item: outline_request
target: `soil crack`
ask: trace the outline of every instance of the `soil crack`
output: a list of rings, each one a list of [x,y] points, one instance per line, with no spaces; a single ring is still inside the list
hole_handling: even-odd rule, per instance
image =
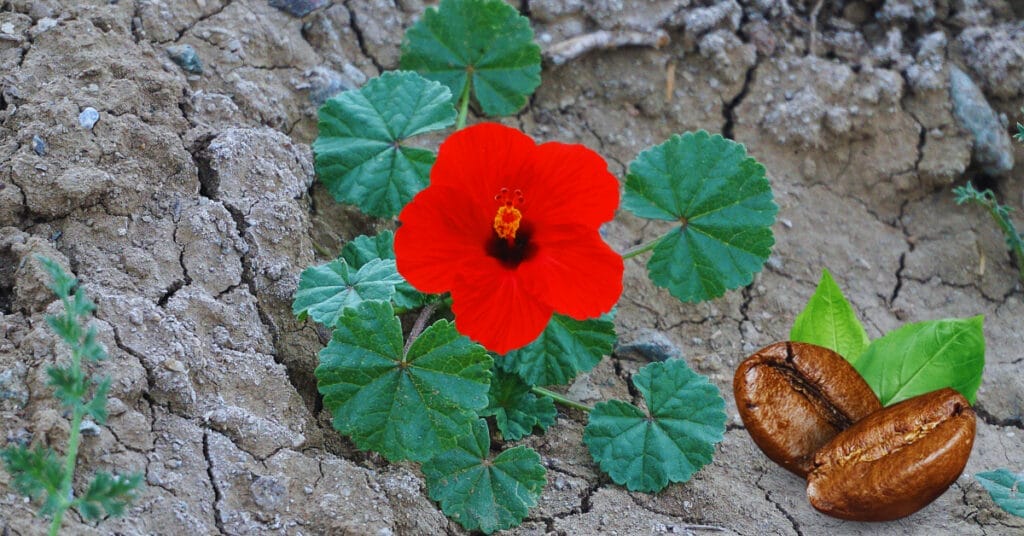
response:
[[[219,15],[233,3],[233,0],[226,0],[223,4],[212,12],[206,15],[202,15],[190,24],[178,32],[177,36],[173,40],[160,42],[156,41],[151,41],[155,44],[163,44],[168,42],[172,42],[176,43],[180,41],[184,35],[186,33],[195,28],[194,27],[203,22]]]
[[[979,417],[987,424],[994,426],[1015,428],[1024,430],[1024,421],[1020,416],[1009,418],[1001,418],[997,417],[991,413],[983,406],[981,402],[977,402],[973,407],[976,414]]]
[[[203,453],[207,467],[207,474],[215,495],[213,507],[214,513],[214,520],[220,534],[227,534],[223,525],[222,513],[220,507],[223,497],[223,493],[214,474],[213,464],[210,456],[209,435],[211,431],[206,429],[203,436]]]
[[[771,493],[763,486],[761,482],[765,475],[764,473],[760,474],[755,482],[756,487],[763,491],[765,500],[769,503],[789,521],[795,533],[799,536],[803,536],[799,522],[783,507],[771,498]]]
[[[722,112],[723,118],[725,122],[722,128],[722,136],[735,142],[734,129],[736,121],[736,115],[735,110],[747,95],[754,79],[754,73],[757,67],[758,63],[756,63],[748,69],[744,76],[744,83],[739,93],[732,99],[723,105]]]
[[[182,270],[183,277],[174,281],[160,298],[157,303],[159,307],[164,308],[169,300],[180,290],[185,287],[191,285],[192,280],[185,262],[185,245],[180,242],[178,236],[181,226],[175,217],[175,227],[172,238],[179,251],[179,264]],[[175,200],[175,212],[180,211],[180,200]]]
[[[347,1],[342,4],[349,13],[350,26],[357,39],[360,50],[365,57],[368,58],[379,72],[383,72],[388,69],[385,69],[374,55],[370,54],[367,48],[363,31],[359,24],[357,13],[350,6],[351,2]]]

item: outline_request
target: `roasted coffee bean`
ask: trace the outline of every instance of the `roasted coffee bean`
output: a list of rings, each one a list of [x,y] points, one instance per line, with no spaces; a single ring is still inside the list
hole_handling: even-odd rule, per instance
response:
[[[814,457],[815,468],[808,476],[807,494],[812,506],[830,516],[859,521],[888,521],[909,515],[924,507],[944,492],[960,475],[969,457],[975,434],[975,414],[965,398],[953,389],[946,388],[909,399],[879,411],[859,421],[821,448]]]
[[[853,367],[840,355],[824,347],[798,342],[779,342],[761,349],[740,364],[734,378],[734,394],[741,418],[753,440],[768,457],[785,468],[804,478],[813,467],[813,456],[816,450],[853,423],[882,408],[877,397]]]

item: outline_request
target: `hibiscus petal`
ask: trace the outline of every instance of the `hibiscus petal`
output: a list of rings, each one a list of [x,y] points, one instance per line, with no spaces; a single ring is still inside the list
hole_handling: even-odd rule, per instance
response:
[[[595,230],[582,226],[549,226],[538,230],[533,238],[536,249],[536,253],[517,268],[528,291],[558,312],[580,320],[596,317],[611,310],[622,294],[624,265],[622,258],[607,245]]]
[[[526,291],[517,271],[504,268],[498,261],[489,258],[485,261],[463,269],[452,288],[452,310],[455,316],[456,328],[463,334],[485,346],[489,350],[501,354],[526,345],[536,339],[544,330],[553,312],[552,308],[538,300]]]
[[[488,209],[492,219],[498,206],[495,197],[501,188],[508,188],[512,191],[522,187],[521,178],[530,176],[531,156],[538,146],[531,138],[518,130],[495,123],[481,123],[453,133],[440,146],[437,159],[431,169],[431,185],[448,186],[466,192],[477,205]]]
[[[573,224],[585,225],[595,229],[601,224],[612,219],[619,204],[619,181],[609,172],[606,161],[595,152],[582,145],[549,142],[540,145],[533,151],[530,182],[522,186],[525,198],[522,208],[524,220],[538,226]]]
[[[422,292],[438,293],[447,291],[452,288],[461,266],[487,258],[485,246],[492,233],[493,216],[468,198],[467,194],[461,190],[439,186],[431,186],[416,195],[398,216],[402,223],[396,232],[394,242],[398,271],[411,285]]]

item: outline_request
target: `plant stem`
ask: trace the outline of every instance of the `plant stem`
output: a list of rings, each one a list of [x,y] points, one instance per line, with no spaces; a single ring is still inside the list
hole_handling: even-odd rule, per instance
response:
[[[73,412],[67,451],[65,461],[64,478],[58,492],[61,502],[55,513],[49,532],[49,536],[56,536],[61,526],[63,515],[72,503],[70,496],[80,439],[80,429],[84,414],[83,410],[76,408]]]
[[[1004,235],[1008,247],[1015,258],[1018,268],[1020,281],[1024,283],[1024,238],[1018,233],[1009,213],[1011,209],[1006,206],[999,205],[993,192],[987,189],[982,191],[977,191],[969,181],[965,186],[954,189],[957,204],[961,204],[967,201],[972,201],[986,208]]]
[[[1018,267],[1018,273],[1020,281],[1024,283],[1024,238],[1017,232],[1013,223],[1008,216],[998,212],[994,202],[991,204],[985,204],[992,217],[997,223],[1004,235],[1008,246],[1013,253]]]
[[[623,261],[651,250],[655,248],[665,236],[662,236],[633,248],[622,254]]]
[[[63,479],[57,492],[60,502],[55,512],[49,531],[49,536],[56,536],[60,530],[64,514],[73,502],[71,498],[73,480],[81,434],[80,430],[85,411],[84,407],[79,403],[73,408],[70,426],[68,444],[64,466]],[[73,377],[79,377],[81,369],[81,346],[72,348],[71,357],[71,368]],[[71,317],[72,305],[67,297],[62,297],[66,316]]]
[[[459,109],[456,124],[456,130],[460,130],[465,127],[465,125],[468,113],[468,108],[470,97],[470,90],[472,73],[467,73],[467,77],[460,98]]]
[[[438,302],[430,302],[422,308],[414,324],[406,341],[403,353],[403,357],[408,354],[410,348],[417,337],[422,333],[425,328],[427,323],[442,303]]]
[[[535,394],[542,396],[546,396],[551,398],[556,402],[565,406],[581,410],[585,412],[590,413],[594,408],[567,398],[557,393],[539,386],[535,386],[530,389]]]

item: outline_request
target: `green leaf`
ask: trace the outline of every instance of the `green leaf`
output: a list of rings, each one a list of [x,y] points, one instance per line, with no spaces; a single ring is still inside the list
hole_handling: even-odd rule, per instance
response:
[[[529,385],[559,385],[568,384],[579,372],[585,372],[594,368],[604,356],[611,353],[616,339],[613,323],[606,316],[596,319],[580,321],[555,313],[544,331],[535,341],[523,348],[510,352],[500,359],[502,368],[508,372],[515,372]]]
[[[96,339],[97,333],[94,327],[89,327],[86,332],[84,337],[81,342],[81,347],[80,351],[83,358],[88,361],[98,361],[106,359],[108,357],[106,352],[102,345]]]
[[[3,461],[6,470],[12,477],[12,488],[32,499],[36,499],[43,495],[54,495],[60,487],[64,476],[63,464],[54,451],[38,445],[30,449],[18,445],[0,450],[0,457]]]
[[[86,414],[92,417],[95,422],[100,425],[104,425],[108,417],[108,412],[106,408],[107,399],[111,382],[110,377],[105,377],[97,383],[97,387],[94,396],[85,406]]]
[[[504,451],[490,460],[490,440],[486,421],[480,419],[474,423],[471,432],[460,438],[456,447],[438,455],[422,465],[430,497],[441,504],[443,512],[468,530],[478,529],[488,534],[520,524],[530,508],[536,505],[546,481],[544,468],[537,453],[530,448],[519,446]]]
[[[633,491],[658,492],[670,482],[685,482],[700,468],[711,461],[714,445],[723,439],[725,424],[724,402],[717,388],[705,377],[693,372],[682,359],[648,364],[633,377],[633,383],[645,399],[649,414],[637,407],[617,400],[598,403],[590,414],[584,433],[584,440],[594,460],[617,483]]]
[[[341,257],[353,268],[357,269],[375,259],[395,260],[393,243],[395,234],[390,230],[386,230],[373,237],[362,235],[346,243],[341,252]],[[404,281],[395,286],[396,292],[393,298],[394,303],[399,307],[407,309],[417,308],[425,304],[427,296],[415,290],[408,282]]]
[[[979,482],[989,493],[995,503],[1008,513],[1024,518],[1024,476],[1013,473],[1006,469],[999,469],[994,471],[977,473],[975,477]]]
[[[827,269],[824,269],[816,290],[801,313],[796,318],[789,336],[789,340],[809,343],[828,348],[843,356],[851,364],[855,364],[870,343],[866,332],[849,303]]]
[[[453,95],[461,95],[469,82],[466,78],[471,74],[471,88],[484,113],[489,116],[502,116],[514,114],[523,107],[540,82],[541,60],[540,49],[533,41],[533,34],[528,20],[502,0],[442,0],[438,8],[428,8],[419,21],[406,32],[400,63],[402,69],[417,71],[425,77],[442,83],[448,87]]]
[[[626,182],[623,206],[639,217],[680,222],[681,226],[670,231],[659,240],[647,265],[651,279],[657,285],[667,288],[672,295],[685,302],[697,302],[720,297],[725,291],[749,284],[768,258],[774,239],[771,229],[777,210],[763,165],[747,155],[743,145],[703,131],[673,136],[664,143],[642,152],[630,164]]]
[[[85,317],[91,314],[95,310],[96,306],[81,289],[76,289],[72,302],[73,304],[72,310],[76,316]]]
[[[488,395],[490,405],[478,414],[483,417],[494,416],[499,430],[505,440],[518,440],[531,433],[535,425],[543,430],[555,422],[557,412],[551,397],[538,397],[530,391],[530,386],[524,383],[517,375],[504,372],[495,367]]]
[[[424,461],[437,453],[452,447],[459,436],[467,433],[478,411],[486,407],[492,360],[483,348],[458,333],[450,322],[441,319],[426,329],[411,345],[407,355],[404,350],[401,325],[388,302],[364,302],[343,312],[328,346],[320,352],[320,364],[315,371],[325,407],[333,413],[335,429],[350,436],[359,448],[376,450],[390,460]]]
[[[40,262],[51,277],[51,281],[49,288],[60,298],[65,298],[70,296],[77,283],[77,279],[67,274],[57,262],[42,255],[35,255],[36,260]]]
[[[350,267],[344,259],[337,259],[329,263],[308,268],[302,272],[293,304],[293,314],[302,319],[308,314],[314,320],[327,326],[334,326],[343,311],[366,301],[389,301],[395,293],[395,286],[404,281],[396,270],[395,261],[375,259],[365,264],[357,270]]]
[[[388,229],[374,236],[361,235],[345,243],[340,255],[350,266],[356,269],[375,259],[394,260],[394,233]]]
[[[98,520],[105,514],[111,516],[119,516],[123,514],[125,509],[135,498],[134,492],[140,485],[142,478],[142,474],[138,473],[126,476],[122,475],[111,475],[105,472],[97,472],[89,486],[83,495],[74,501],[74,505],[87,520]]]
[[[359,90],[347,91],[327,101],[319,110],[319,135],[313,145],[317,174],[336,200],[356,205],[365,213],[380,217],[393,217],[421,190],[427,185],[434,156],[431,151],[404,146],[406,139],[419,134],[444,128],[454,123],[455,111],[451,104],[451,93],[446,87],[410,72],[388,72],[372,80]]]
[[[984,361],[985,344],[982,315],[966,319],[953,319],[929,321],[905,325],[872,342],[854,366],[876,393],[885,407],[906,399],[946,387],[957,389],[972,405],[981,380]]]
[[[46,316],[47,323],[55,333],[68,345],[74,348],[79,345],[82,333],[81,326],[76,316],[70,310],[61,315],[50,315]]]
[[[80,404],[82,399],[87,392],[88,387],[84,372],[78,367],[68,366],[70,367],[52,366],[47,368],[46,372],[49,377],[48,385],[54,388],[56,398],[62,402],[65,406],[74,407]]]

